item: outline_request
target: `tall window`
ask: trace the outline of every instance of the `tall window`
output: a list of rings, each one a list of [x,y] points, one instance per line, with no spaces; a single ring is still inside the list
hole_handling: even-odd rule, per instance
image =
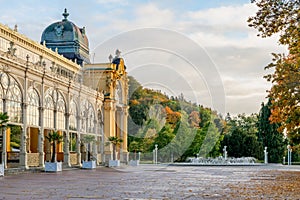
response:
[[[95,130],[95,115],[94,110],[91,104],[89,103],[88,111],[87,114],[88,112],[87,125],[87,132],[92,133],[96,132],[95,131],[94,128]]]
[[[67,128],[65,126],[65,102],[61,94],[59,93],[58,92],[57,107],[57,128],[59,129],[63,129]]]
[[[77,119],[76,121],[77,113],[76,104],[73,99],[72,99],[70,103],[70,107],[69,112],[70,113],[69,120],[69,129],[72,130],[77,131]]]
[[[81,122],[81,127],[80,127],[82,132],[86,132],[86,127],[87,123],[86,125],[87,117],[86,108],[88,104],[88,103],[85,99],[81,104],[80,111],[81,115],[81,119],[80,124]]]
[[[83,101],[81,105],[81,129],[83,132],[94,133],[95,131],[95,123],[94,125],[95,117],[95,113],[93,107],[91,103],[87,101]]]
[[[1,85],[4,90],[4,93],[6,93],[6,110],[10,119],[11,122],[15,122],[20,123],[22,122],[22,109],[21,105],[22,101],[22,95],[21,90],[18,83],[17,82],[13,77],[6,74],[7,73],[2,73],[1,76]]]
[[[34,89],[32,88],[28,90],[28,100],[27,117],[27,122],[30,126],[31,125],[39,126],[39,97],[37,91]]]
[[[54,126],[54,121],[55,119],[54,112],[56,109],[56,127],[54,128],[61,129],[65,129],[65,105],[66,105],[63,97],[61,93],[58,91],[52,88],[50,88],[46,91],[45,96],[45,102],[44,121],[45,127],[53,128]]]
[[[3,97],[3,90],[0,86],[0,112],[3,112],[3,99],[2,101]]]
[[[48,91],[50,90],[48,90],[45,96],[45,102],[44,119],[44,126],[50,128],[54,127],[54,104],[52,96]]]

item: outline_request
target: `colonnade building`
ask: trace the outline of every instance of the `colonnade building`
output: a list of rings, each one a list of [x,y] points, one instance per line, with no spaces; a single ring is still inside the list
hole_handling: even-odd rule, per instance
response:
[[[107,162],[112,156],[112,145],[106,145],[108,137],[114,136],[123,139],[118,151],[117,155],[121,162],[128,162],[127,141],[127,122],[128,108],[127,104],[128,82],[126,68],[118,50],[115,55],[108,63],[91,64],[89,58],[89,42],[84,28],[80,28],[69,20],[67,10],[64,11],[62,20],[49,25],[42,34],[40,44],[17,32],[17,27],[12,29],[0,24],[0,112],[5,113],[9,116],[8,126],[0,133],[0,149],[1,153],[0,160],[6,167],[21,167],[27,169],[33,167],[44,167],[45,162],[50,160],[51,151],[50,144],[46,138],[49,132],[56,131],[63,137],[63,141],[57,147],[57,160],[62,162],[65,167],[80,165],[86,158],[87,150],[98,164]],[[83,140],[87,135],[94,136],[94,141],[89,145],[91,149],[86,149]]]

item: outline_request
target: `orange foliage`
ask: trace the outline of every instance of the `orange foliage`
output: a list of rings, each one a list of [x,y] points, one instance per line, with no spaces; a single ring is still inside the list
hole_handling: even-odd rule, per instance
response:
[[[135,99],[131,100],[130,101],[131,105],[139,105],[140,104],[139,101],[138,101]]]
[[[169,107],[167,106],[165,107],[166,113],[167,114],[166,121],[167,123],[175,125],[181,118],[181,113],[172,111],[173,110]]]

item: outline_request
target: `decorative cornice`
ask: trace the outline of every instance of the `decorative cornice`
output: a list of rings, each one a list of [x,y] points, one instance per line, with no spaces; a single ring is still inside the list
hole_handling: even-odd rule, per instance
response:
[[[72,71],[76,72],[82,67],[77,64],[66,58],[56,52],[53,51],[45,46],[38,43],[15,31],[6,26],[5,26],[0,23],[0,37],[1,37],[11,42],[13,42],[14,45],[18,45],[32,52],[34,52],[38,54],[39,55],[43,55],[43,57],[48,59],[51,61],[55,61],[55,63],[63,66],[67,66]]]

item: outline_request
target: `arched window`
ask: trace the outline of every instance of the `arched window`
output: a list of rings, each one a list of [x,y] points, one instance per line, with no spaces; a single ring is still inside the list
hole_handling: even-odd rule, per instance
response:
[[[65,102],[61,94],[59,93],[58,92],[57,107],[57,129],[63,129],[67,128],[65,126]]]
[[[40,102],[38,93],[37,92],[35,89],[32,88],[28,90],[28,94],[27,98],[28,102],[27,113],[27,121],[28,125],[32,125],[39,126],[39,102]]]
[[[95,132],[94,128],[95,130],[95,113],[93,108],[91,104],[89,103],[88,111],[87,114],[88,112],[87,118],[88,116],[87,121],[87,132],[89,133],[93,133]]]
[[[75,101],[72,99],[70,103],[70,107],[69,112],[70,116],[69,117],[69,129],[72,130],[77,131],[77,119],[76,121],[77,115],[77,107]]]
[[[3,97],[3,90],[1,86],[0,88],[0,112],[3,112],[3,99],[2,101]]]
[[[6,93],[6,110],[10,120],[12,122],[22,123],[22,109],[21,105],[22,101],[22,95],[21,90],[18,83],[17,82],[13,77],[5,73],[2,73],[1,76],[1,85],[4,90],[4,93]]]
[[[80,127],[82,132],[86,132],[86,127],[87,115],[86,111],[87,112],[86,108],[88,104],[89,103],[85,100],[83,101],[82,102],[80,108],[81,119],[80,124],[81,122],[81,127]]]
[[[81,129],[83,132],[94,133],[95,131],[95,126],[94,122],[95,118],[95,113],[93,107],[91,103],[85,100],[85,101],[82,102],[81,107]]]
[[[45,106],[44,113],[44,126],[49,128],[53,128],[54,126],[54,102],[52,96],[49,91],[49,89],[46,93],[45,98],[45,103],[43,104],[45,104],[44,108]]]
[[[44,126],[50,128],[65,129],[65,101],[62,95],[58,90],[51,88],[50,88],[46,91],[45,96],[45,101],[44,120]],[[55,126],[54,119],[55,109],[56,111],[56,128]]]

